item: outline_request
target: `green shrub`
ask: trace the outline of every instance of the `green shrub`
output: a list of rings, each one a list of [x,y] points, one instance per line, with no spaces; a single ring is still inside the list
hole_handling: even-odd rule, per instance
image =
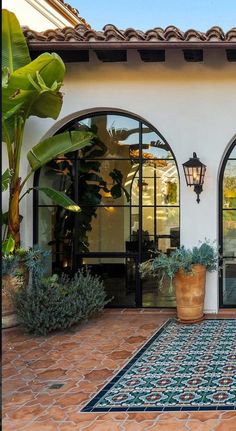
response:
[[[105,305],[110,300],[106,300],[106,295],[103,282],[96,276],[92,276],[89,271],[80,271],[72,278],[64,274],[60,278],[56,275],[46,279],[42,279],[40,283],[36,283],[28,287],[24,287],[19,291],[14,294],[13,300],[15,304],[17,312],[18,320],[27,331],[36,335],[45,335],[52,331],[65,329],[90,317],[90,316],[102,311]]]
[[[47,265],[46,265],[48,257],[51,253],[39,247],[26,249],[21,247],[22,248],[15,249],[13,253],[2,253],[2,275],[21,276],[22,266],[30,273],[35,280],[40,280],[47,269]]]

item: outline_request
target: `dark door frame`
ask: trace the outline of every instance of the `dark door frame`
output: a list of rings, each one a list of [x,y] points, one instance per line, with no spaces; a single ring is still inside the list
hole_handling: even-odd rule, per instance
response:
[[[219,265],[220,268],[219,273],[219,308],[236,308],[236,304],[230,305],[232,304],[224,304],[223,295],[223,285],[224,281],[223,266],[225,258],[235,258],[235,256],[224,256],[223,253],[223,210],[223,200],[224,196],[223,191],[223,184],[225,169],[227,163],[229,159],[232,160],[236,160],[236,158],[231,158],[229,157],[233,149],[236,145],[236,140],[234,140],[227,151],[224,157],[222,165],[220,170],[219,181],[219,194],[218,192],[219,200],[218,204],[219,212],[219,250],[220,254]]]
[[[76,252],[76,248],[74,244],[73,267],[76,267],[78,260],[82,257],[102,257],[123,257],[127,258],[130,257],[134,258],[137,267],[136,282],[136,288],[135,297],[136,307],[142,307],[142,283],[141,278],[138,273],[138,266],[140,262],[142,262],[143,255],[142,244],[142,224],[143,226],[142,217],[142,187],[139,187],[139,247],[137,253],[123,252],[102,252],[94,253],[96,252],[82,253],[80,254]],[[114,109],[107,110],[95,111],[78,117],[70,121],[57,131],[57,134],[71,129],[75,123],[84,119],[100,115],[118,115],[130,118],[139,122],[139,159],[138,157],[139,165],[139,181],[142,183],[143,160],[142,155],[142,141],[143,135],[142,130],[143,126],[149,127],[154,132],[169,146],[172,157],[168,160],[174,160],[177,171],[179,183],[180,184],[179,170],[175,156],[162,134],[152,125],[138,116]],[[39,220],[38,211],[39,205],[38,192],[36,188],[34,188],[33,193],[33,244],[38,244],[38,234]],[[40,169],[34,173],[34,187],[38,187],[40,179]],[[180,186],[179,189],[179,204],[174,207],[179,208],[179,227],[180,225]],[[157,238],[172,238],[172,235],[157,235]],[[75,194],[74,199],[76,203],[78,199],[76,192],[77,187],[75,187]],[[159,160],[158,158],[154,158],[152,159]],[[75,170],[77,165],[75,162]],[[76,222],[76,216],[75,218],[75,224]]]

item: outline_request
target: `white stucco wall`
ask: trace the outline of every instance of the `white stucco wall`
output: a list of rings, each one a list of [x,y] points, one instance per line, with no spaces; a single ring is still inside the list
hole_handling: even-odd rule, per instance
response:
[[[97,108],[111,108],[122,109],[143,117],[159,130],[171,147],[176,157],[180,173],[181,209],[181,243],[187,246],[191,246],[206,238],[213,240],[218,239],[218,174],[223,155],[236,133],[236,63],[226,62],[224,51],[216,50],[204,53],[205,61],[201,63],[185,63],[181,51],[170,51],[166,53],[166,63],[141,63],[137,52],[130,52],[128,63],[102,63],[97,60],[94,53],[91,63],[67,64],[67,73],[63,89],[64,103],[60,116],[63,124],[66,116],[70,116],[74,113]],[[196,203],[196,194],[186,186],[182,165],[192,154],[194,150],[203,162],[207,165],[206,178],[200,204]],[[59,127],[59,123],[49,120],[40,120],[32,118],[28,125],[25,138],[29,146]],[[207,274],[207,286],[205,311],[216,312],[218,308],[218,274]],[[31,244],[32,238],[32,202],[29,198],[25,203],[26,221],[29,230],[23,233],[25,243]],[[53,130],[49,131],[54,124]]]
[[[2,0],[2,8],[7,9],[15,13],[19,21],[22,26],[27,26],[34,30],[39,31],[43,31],[49,29],[62,28],[66,26],[72,26],[69,20],[68,20],[53,7],[44,0]]]

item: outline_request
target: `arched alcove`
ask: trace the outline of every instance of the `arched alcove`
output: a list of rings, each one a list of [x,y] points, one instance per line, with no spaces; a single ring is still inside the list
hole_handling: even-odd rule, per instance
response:
[[[222,257],[220,284],[220,307],[236,307],[236,139],[234,141],[228,150],[224,158],[221,169],[219,180],[219,238]]]
[[[166,253],[179,246],[180,237],[179,216],[179,176],[175,158],[170,147],[163,137],[154,127],[137,116],[113,110],[108,111],[92,112],[74,119],[64,125],[58,132],[69,130],[91,130],[95,136],[93,145],[82,150],[61,156],[36,173],[35,178],[35,186],[51,186],[68,194],[81,208],[81,212],[75,214],[53,205],[50,200],[36,191],[34,197],[34,242],[52,250],[52,258],[49,264],[51,272],[65,272],[72,273],[85,264],[90,267],[92,272],[99,274],[104,280],[108,296],[113,297],[112,306],[169,306],[174,304],[161,298],[157,280],[146,279],[141,281],[138,268],[140,263],[150,258],[155,248]]]

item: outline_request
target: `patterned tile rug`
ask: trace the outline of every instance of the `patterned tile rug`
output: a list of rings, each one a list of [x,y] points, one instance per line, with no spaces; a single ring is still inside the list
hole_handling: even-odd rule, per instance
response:
[[[199,324],[187,325],[182,325],[171,319],[154,335],[122,369],[81,411],[86,412],[131,411],[169,411],[192,410],[236,410],[236,320],[230,319],[206,320]]]

